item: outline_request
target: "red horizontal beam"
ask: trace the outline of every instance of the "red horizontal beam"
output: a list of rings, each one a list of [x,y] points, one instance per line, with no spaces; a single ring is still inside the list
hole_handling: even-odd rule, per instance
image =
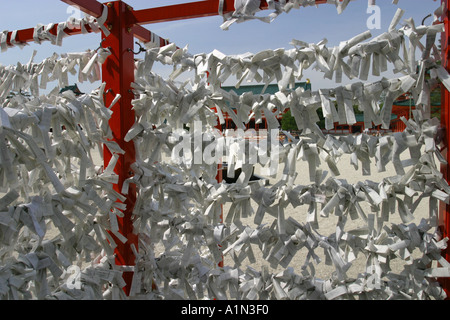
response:
[[[145,43],[146,42],[150,42],[152,39],[152,34],[156,35],[147,29],[139,25],[135,25],[132,30],[133,33],[136,38]],[[168,45],[170,43],[169,40],[162,38],[158,36],[160,41],[158,45],[161,47]]]
[[[136,24],[146,24],[164,22],[187,19],[198,18],[219,15],[219,6],[220,0],[205,0],[196,2],[153,8],[134,11],[134,15],[136,19]],[[226,14],[235,11],[234,0],[224,0],[223,5],[223,13]],[[268,9],[267,1],[261,0],[260,10]],[[327,0],[316,0],[316,4],[322,4],[327,2]]]
[[[34,41],[33,36],[34,32],[34,28],[30,28],[28,29],[18,30],[17,32],[15,41],[21,43],[33,42]],[[11,38],[12,32],[9,32],[7,36],[7,44],[10,45],[11,45]]]
[[[103,4],[94,0],[60,0],[68,4],[78,7],[80,10],[97,18],[101,16],[103,9]],[[15,41],[17,43],[23,43],[34,42],[34,28],[28,28],[26,29],[17,30]],[[133,33],[136,38],[144,42],[149,42],[152,38],[152,32],[143,27],[139,25],[135,25],[131,28]],[[82,34],[82,30],[79,28],[70,29],[66,28],[63,32],[68,35],[68,36]],[[51,34],[56,35],[57,33],[58,24],[55,24],[50,31]],[[169,41],[165,39],[160,37],[160,45],[163,46],[167,45]],[[7,36],[7,44],[12,46],[11,40],[12,32],[9,32]],[[87,25],[85,25],[86,31],[90,33],[94,31]],[[133,17],[130,18],[134,21]]]
[[[60,0],[70,5],[75,6],[80,9],[80,10],[97,18],[100,17],[103,11],[103,4],[95,0]],[[26,28],[28,29],[17,30],[15,42],[19,43],[23,43],[34,42],[34,28]],[[78,28],[71,29],[65,28],[63,32],[69,36],[73,35],[82,34],[82,29]],[[58,24],[55,24],[50,30],[50,34],[57,35]],[[11,40],[12,32],[9,32],[7,36],[7,44],[12,46]],[[94,31],[86,24],[86,30],[90,33]]]
[[[33,42],[35,41],[33,37],[34,33],[34,28],[29,28],[27,29],[17,30],[15,41],[17,43],[24,43]],[[82,30],[79,28],[69,29],[67,28],[62,31],[69,36],[73,35],[82,34]],[[49,30],[51,34],[56,35],[57,35],[57,32],[58,24],[56,24]],[[7,43],[8,45],[12,45],[11,41],[12,33],[14,32],[8,32],[7,39]],[[86,25],[86,31],[90,33],[94,31],[90,28],[90,27]]]
[[[95,0],[60,0],[69,5],[74,6],[86,13],[98,19],[103,13],[104,4],[101,3]],[[144,42],[149,42],[152,38],[152,33],[148,30],[143,27],[138,25],[134,25],[134,17],[132,16],[127,19],[132,26],[130,26],[136,38]],[[160,37],[161,46],[167,45],[168,41]],[[133,13],[131,6],[127,12],[128,13]]]
[[[134,15],[138,24],[145,24],[171,21],[195,18],[218,15],[219,4],[220,0],[209,0],[207,1],[202,1],[190,3],[173,5],[169,6],[145,9],[135,11]],[[233,12],[234,10],[234,0],[224,0],[224,13]]]

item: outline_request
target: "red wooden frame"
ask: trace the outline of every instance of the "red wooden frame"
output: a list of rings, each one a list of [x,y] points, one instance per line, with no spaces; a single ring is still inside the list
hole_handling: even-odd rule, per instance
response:
[[[106,2],[109,11],[106,25],[111,32],[109,36],[101,35],[105,38],[104,47],[111,47],[112,55],[107,59],[102,68],[103,80],[106,84],[107,93],[105,99],[107,106],[117,94],[121,94],[121,99],[113,108],[114,113],[110,123],[114,139],[126,153],[120,157],[116,167],[116,172],[119,176],[119,182],[115,187],[120,193],[123,183],[132,173],[129,166],[135,161],[134,143],[124,141],[124,137],[134,122],[134,113],[131,107],[132,94],[131,84],[134,80],[134,57],[132,51],[134,36],[145,43],[152,40],[152,33],[140,25],[218,15],[220,0],[205,0],[195,2],[134,11],[132,7],[121,1]],[[134,256],[131,250],[131,244],[137,248],[138,237],[133,233],[132,220],[131,216],[136,198],[136,186],[131,184],[126,199],[127,208],[120,222],[120,232],[129,240],[123,245],[117,238],[116,261],[117,265],[131,266],[135,265]],[[77,7],[82,11],[97,18],[102,15],[104,4],[94,0],[60,0],[66,3]],[[446,32],[442,35],[442,63],[450,71],[449,23],[448,0],[441,0],[445,5],[445,15],[444,20]],[[442,103],[442,126],[447,129],[450,124],[450,94],[443,86]],[[441,206],[440,215],[440,224],[444,237],[450,236],[450,206]],[[33,42],[34,29],[30,28],[17,31],[15,42]],[[130,291],[133,271],[126,271],[123,276],[126,283],[124,290],[127,295]],[[223,14],[235,11],[234,0],[223,0]],[[444,164],[441,169],[447,182],[450,177],[449,166]],[[449,279],[442,279],[441,283],[445,291],[449,294],[450,284]],[[64,29],[67,35],[81,34],[81,29]],[[110,151],[105,148],[104,162],[107,166],[111,157]],[[446,159],[450,159],[450,148],[445,148],[443,153]],[[450,262],[450,250],[444,250],[443,255]],[[261,0],[261,9],[267,9],[268,5],[265,0]],[[167,40],[161,38],[160,47],[169,44]],[[450,140],[450,131],[446,131],[445,144]],[[8,32],[7,43],[10,44],[12,32]],[[57,29],[57,23],[50,32],[56,35]],[[326,3],[328,0],[316,0],[316,4]],[[88,33],[93,31],[87,28]]]
[[[444,148],[441,152],[445,159],[448,161],[450,160],[450,150],[447,143],[450,141],[450,132],[448,129],[450,126],[450,92],[441,84],[441,126],[445,129]],[[449,44],[450,30],[449,32],[450,24],[450,14],[448,0],[442,0],[442,2],[445,6],[443,20],[445,27],[445,31],[442,35],[441,39],[441,43],[442,65],[450,72],[450,48]],[[442,233],[442,237],[450,237],[450,206],[443,203],[441,203],[439,213],[439,225]],[[450,278],[441,278],[439,280],[447,295],[450,296]],[[449,164],[445,165],[441,165],[441,171],[447,182],[450,182],[450,175]],[[448,246],[447,249],[443,250],[442,254],[447,261],[450,261],[450,250]]]
[[[132,97],[131,84],[134,80],[134,54],[128,50],[133,48],[133,36],[144,42],[151,42],[151,32],[140,25],[144,24],[194,18],[219,14],[219,0],[210,0],[151,9],[134,11],[132,7],[121,1],[115,1],[106,3],[109,9],[108,18],[106,23],[112,34],[107,37],[103,46],[111,48],[112,54],[103,65],[102,70],[103,80],[109,93],[104,97],[107,106],[117,93],[121,95],[121,99],[113,108],[114,113],[110,123],[115,141],[126,151],[124,155],[120,155],[115,171],[119,176],[119,182],[115,187],[117,191],[121,192],[123,182],[131,175],[130,165],[135,162],[135,152],[133,142],[125,142],[124,137],[135,121],[131,103]],[[138,237],[133,233],[132,214],[136,198],[136,185],[131,184],[126,199],[127,208],[119,222],[119,231],[129,240],[123,245],[118,239],[114,239],[118,245],[115,251],[117,265],[134,266],[134,255],[131,249],[132,244],[138,249]],[[77,7],[84,12],[98,18],[103,13],[103,5],[95,0],[60,0],[66,3]],[[133,276],[133,271],[126,271],[123,276],[126,283],[124,290],[127,295],[129,295]],[[224,0],[223,13],[234,11],[234,0]],[[104,159],[105,166],[110,162],[111,154],[105,146]],[[167,40],[161,38],[160,47],[169,44]],[[267,9],[266,1],[262,1],[261,9]],[[317,0],[316,3],[325,3],[327,0]],[[221,180],[220,166],[217,179]],[[224,266],[222,261],[218,266]]]

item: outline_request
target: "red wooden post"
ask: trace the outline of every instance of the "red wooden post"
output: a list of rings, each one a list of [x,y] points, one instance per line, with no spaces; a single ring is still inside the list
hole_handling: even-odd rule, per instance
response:
[[[102,67],[103,82],[106,82],[105,105],[109,105],[118,93],[122,96],[112,109],[113,113],[109,123],[114,139],[126,153],[120,155],[115,170],[119,177],[119,182],[114,187],[116,191],[121,192],[124,181],[132,175],[130,165],[135,162],[135,149],[133,141],[128,142],[124,141],[125,136],[135,121],[134,113],[131,103],[133,96],[131,89],[131,84],[134,80],[134,55],[131,51],[134,47],[133,24],[130,24],[127,12],[132,9],[122,1],[115,1],[107,4],[109,9],[107,25],[112,33],[107,37],[102,34],[104,39],[103,46],[110,47],[112,53],[105,62]],[[126,266],[134,266],[136,260],[131,248],[132,244],[138,249],[138,237],[133,233],[132,214],[136,199],[136,188],[135,184],[130,184],[128,194],[126,194],[124,217],[119,219],[119,232],[128,239],[125,244],[112,235],[117,244],[115,251],[117,265]],[[125,293],[129,295],[133,275],[133,271],[124,271],[123,276],[126,283]],[[105,145],[104,150],[104,163],[106,167],[113,156]]]
[[[441,126],[446,130],[444,141],[445,146],[442,153],[446,160],[449,161],[450,157],[450,150],[447,143],[450,141],[450,94],[448,90],[446,90],[445,86],[441,85]],[[442,0],[442,2],[445,6],[443,21],[445,25],[445,32],[442,34],[441,43],[442,65],[450,72],[450,53],[449,40],[450,34],[449,29],[450,25],[448,0]],[[445,204],[441,203],[440,208],[440,219],[439,223],[443,237],[450,237],[450,206]],[[447,295],[450,296],[450,278],[441,278],[439,280]],[[441,171],[448,182],[450,182],[449,164],[446,165],[441,165]],[[450,261],[450,249],[443,250],[443,255],[447,261]]]

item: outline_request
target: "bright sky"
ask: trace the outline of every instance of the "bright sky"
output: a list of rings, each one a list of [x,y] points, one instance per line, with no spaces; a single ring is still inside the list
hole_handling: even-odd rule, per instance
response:
[[[342,14],[338,15],[334,5],[324,4],[317,7],[308,7],[282,14],[270,25],[259,21],[250,21],[240,24],[233,24],[227,32],[219,28],[223,19],[219,16],[147,25],[148,29],[162,37],[174,42],[180,47],[189,46],[189,51],[193,54],[210,52],[216,49],[226,54],[256,53],[265,49],[292,48],[289,43],[293,38],[315,44],[324,38],[328,39],[328,47],[332,47],[367,30],[367,22],[373,13],[367,13],[368,0],[357,0],[351,2]],[[11,30],[35,27],[39,23],[45,24],[66,21],[71,15],[78,14],[73,8],[58,0],[21,0],[4,2],[0,14],[0,30]],[[79,35],[65,38],[61,48],[44,41],[43,45],[31,44],[24,49],[14,48],[0,54],[0,64],[6,65],[14,64],[18,61],[26,64],[35,48],[39,52],[34,61],[41,61],[55,52],[59,53],[83,51],[87,49],[95,49],[99,46],[100,34]],[[421,24],[423,18],[432,13],[440,6],[440,0],[399,0],[398,5],[394,5],[391,0],[377,0],[376,4],[380,7],[381,19],[381,28],[371,30],[373,37],[387,30],[398,7],[405,10],[404,19],[412,17],[417,25]],[[130,0],[125,1],[136,10],[193,1],[181,0]],[[336,87],[334,81],[324,80],[322,74],[309,70],[303,80],[310,79],[314,89]],[[80,89],[89,90],[89,84],[81,84]],[[432,18],[427,18],[426,24],[432,23]],[[270,11],[262,11],[265,16]],[[347,80],[344,75],[343,83]],[[386,73],[386,77],[393,76]]]

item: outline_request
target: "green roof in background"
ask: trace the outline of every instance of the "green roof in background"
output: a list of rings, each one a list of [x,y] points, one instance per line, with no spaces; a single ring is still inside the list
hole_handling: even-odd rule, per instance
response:
[[[409,107],[411,102],[411,106],[413,107],[415,106],[415,102],[414,99],[404,99],[406,100],[397,101],[396,100],[394,104],[398,106],[405,106]],[[439,106],[441,105],[440,101],[433,101],[432,99],[431,104],[431,106]]]
[[[364,122],[364,114],[355,114],[355,118],[357,122]],[[397,119],[397,115],[395,114],[391,114],[391,120]]]
[[[241,95],[247,92],[253,92],[253,94],[261,94],[263,89],[264,89],[265,85],[261,84],[255,85],[244,85],[237,88],[233,86],[225,86],[221,88],[227,91],[234,91],[237,95]],[[404,106],[409,108],[411,101],[411,106],[414,108],[415,104],[413,99],[405,99],[407,100],[396,101],[394,104],[398,106]],[[264,92],[266,94],[274,94],[279,91],[278,84],[269,84]],[[440,106],[440,93],[434,93],[433,91],[431,102],[432,100],[431,106]],[[306,90],[311,90],[311,83],[303,82],[299,82],[295,84],[295,88],[302,87]],[[358,122],[364,122],[364,114],[355,114],[356,120]],[[391,121],[397,118],[397,114],[391,114]]]
[[[225,86],[221,88],[225,90],[226,91],[230,91],[232,90],[238,95],[251,91],[255,94],[261,94],[262,91],[264,87],[264,85],[244,85],[237,88],[233,86]],[[279,89],[278,84],[269,84],[264,92],[266,94],[274,94],[279,91]],[[311,90],[311,83],[303,82],[299,82],[295,84],[295,88],[302,87],[306,90]]]

